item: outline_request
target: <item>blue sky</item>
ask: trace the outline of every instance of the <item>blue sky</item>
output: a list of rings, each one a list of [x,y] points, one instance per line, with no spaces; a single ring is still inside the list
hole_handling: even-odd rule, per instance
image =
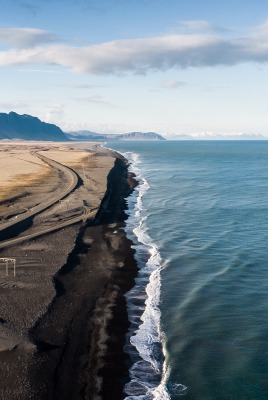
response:
[[[221,2],[212,0],[41,0],[0,0],[0,83],[1,87],[0,112],[14,111],[34,115],[46,121],[55,123],[65,130],[86,129],[99,132],[118,133],[132,131],[156,131],[168,136],[175,134],[190,134],[196,137],[224,135],[235,137],[239,133],[268,135],[267,101],[268,73],[268,0],[237,0]]]

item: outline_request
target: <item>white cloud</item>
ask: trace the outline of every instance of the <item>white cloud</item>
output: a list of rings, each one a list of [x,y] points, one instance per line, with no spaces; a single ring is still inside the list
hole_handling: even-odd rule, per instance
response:
[[[0,43],[6,43],[13,46],[17,48],[27,48],[46,43],[51,43],[59,40],[56,35],[45,30],[28,28],[0,28]]]
[[[222,65],[231,66],[241,63],[250,62],[266,63],[268,59],[268,36],[265,32],[268,22],[254,30],[251,36],[243,38],[231,39],[225,39],[211,35],[199,34],[179,34],[132,40],[121,40],[83,47],[50,44],[40,45],[43,39],[49,41],[47,36],[31,35],[22,37],[20,43],[17,34],[14,40],[15,44],[28,44],[28,48],[18,48],[0,51],[0,66],[21,65],[55,65],[68,68],[77,73],[104,74],[123,74],[129,72],[139,74],[145,74],[151,70],[160,71],[176,68],[201,67]],[[33,47],[29,47],[31,42]]]
[[[89,103],[89,104],[102,105],[113,105],[104,99],[102,96],[94,95],[93,96],[89,96],[77,98],[74,99],[75,101]]]
[[[18,72],[35,73],[40,73],[44,74],[42,73],[55,74],[59,74],[62,72],[58,71],[57,71],[53,69],[41,69],[37,68],[39,69],[29,68],[20,68],[22,69],[18,69]]]
[[[64,119],[65,113],[65,108],[63,104],[59,104],[57,103],[49,106],[47,112],[40,118],[42,119],[46,122],[54,123],[58,123],[62,121]]]
[[[22,109],[29,108],[29,104],[21,102],[0,102],[0,107],[1,109],[10,111],[11,110],[13,111],[17,109]]]
[[[267,38],[268,34],[268,19],[254,29],[252,33],[252,36],[256,38]]]
[[[201,31],[210,32],[217,32],[219,33],[226,32],[229,30],[227,29],[211,23],[205,20],[188,20],[186,21],[180,21],[180,24],[184,27],[191,30]]]
[[[66,88],[83,89],[88,89],[103,88],[104,86],[105,85],[89,84],[66,84],[62,85],[58,85]]]
[[[175,80],[168,80],[164,82],[163,81],[162,88],[171,89],[176,89],[178,88],[186,85],[186,83],[184,82],[179,81]]]

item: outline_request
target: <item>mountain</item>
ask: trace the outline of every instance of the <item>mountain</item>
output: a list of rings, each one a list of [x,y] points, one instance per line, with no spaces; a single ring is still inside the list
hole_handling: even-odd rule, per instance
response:
[[[107,141],[107,136],[109,135],[105,135],[89,131],[85,130],[80,130],[82,131],[77,131],[65,132],[66,136],[70,139],[76,141],[74,140],[85,141]]]
[[[158,134],[153,132],[134,132],[122,134],[99,134],[94,132],[88,131],[76,131],[74,132],[66,132],[66,136],[70,139],[72,140],[95,141],[104,141],[127,140],[133,140],[137,141],[144,140],[167,140]]]
[[[179,134],[169,135],[168,138],[170,140],[203,140],[201,141],[210,140],[219,141],[226,140],[230,141],[231,140],[237,141],[238,140],[267,140],[267,137],[263,135],[259,134],[236,133],[225,133],[205,132],[196,132],[198,133],[186,134]]]
[[[264,136],[260,134],[240,133],[215,133],[211,132],[213,133],[204,133],[196,134],[193,139],[204,140],[266,140],[268,139]]]
[[[67,141],[69,140],[65,135],[61,129],[56,125],[43,122],[36,117],[31,116],[26,114],[20,115],[14,112],[10,112],[9,114],[4,113],[0,113],[0,139],[15,139],[49,141]]]
[[[145,132],[147,133],[141,132],[130,132],[132,133],[120,134],[122,135],[117,135],[117,138],[120,140],[166,140],[165,138],[158,134],[153,132]]]

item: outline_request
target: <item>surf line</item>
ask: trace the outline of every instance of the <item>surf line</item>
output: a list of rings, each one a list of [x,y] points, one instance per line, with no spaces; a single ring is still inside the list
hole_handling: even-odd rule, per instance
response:
[[[140,269],[135,286],[126,295],[130,327],[125,348],[133,363],[130,369],[130,382],[125,385],[125,392],[128,400],[141,399],[169,400],[170,398],[167,388],[167,381],[170,373],[170,369],[166,361],[165,340],[165,336],[161,329],[161,315],[159,307],[161,288],[161,278],[162,262],[159,249],[147,232],[145,211],[143,208],[143,197],[150,187],[147,181],[142,175],[139,166],[141,162],[138,154],[130,152],[121,154],[130,162],[129,170],[134,173],[139,184],[131,195],[126,199],[128,203],[128,216],[125,229],[127,235],[132,241],[136,251],[135,256]]]

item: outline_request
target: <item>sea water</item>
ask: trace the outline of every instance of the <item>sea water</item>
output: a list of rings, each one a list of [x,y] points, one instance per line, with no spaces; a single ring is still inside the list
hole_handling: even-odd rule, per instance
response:
[[[132,359],[131,380],[125,387],[126,399],[133,400],[169,399],[210,400],[268,400],[268,141],[230,142],[167,141],[163,142],[119,142],[106,145],[124,154],[131,164],[130,168],[136,175],[140,184],[128,199],[129,206],[126,232],[133,241],[140,270],[135,286],[127,295],[128,311],[131,324],[125,349]]]

